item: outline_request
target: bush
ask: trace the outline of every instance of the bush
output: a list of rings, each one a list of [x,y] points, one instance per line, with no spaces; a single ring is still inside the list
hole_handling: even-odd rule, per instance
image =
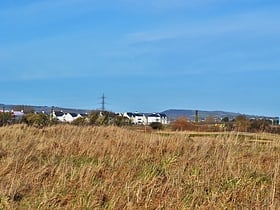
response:
[[[127,126],[131,124],[130,120],[127,118],[123,116],[115,116],[113,122],[114,122],[113,124],[117,126]]]
[[[269,130],[270,125],[270,121],[262,119],[258,119],[256,120],[252,120],[251,122],[249,131],[252,132],[263,132]]]
[[[42,113],[37,114],[35,113],[30,113],[26,115],[23,120],[27,125],[31,125],[37,127],[43,127],[49,124],[49,120],[48,116]]]
[[[157,130],[162,130],[163,128],[163,127],[162,123],[158,122],[152,122],[150,125],[151,128]]]
[[[83,126],[88,124],[88,123],[87,119],[83,117],[78,117],[80,118],[75,119],[71,124],[79,126]]]
[[[11,123],[13,118],[12,114],[9,112],[1,112],[0,115],[0,126],[6,125]]]
[[[100,112],[98,111],[91,111],[93,112],[89,113],[88,120],[89,118],[89,124],[92,125],[98,125],[99,121],[99,119],[101,116]]]
[[[177,131],[194,130],[195,128],[195,126],[190,122],[189,121],[186,117],[180,117],[174,121],[171,126],[172,126],[172,129]]]
[[[250,128],[250,122],[248,118],[244,115],[240,115],[235,118],[236,129],[239,131],[243,132],[247,132]]]
[[[111,125],[122,126],[131,124],[129,119],[122,116],[120,116],[112,112],[106,111],[94,111],[89,114],[88,119],[90,125],[102,126],[103,125]]]

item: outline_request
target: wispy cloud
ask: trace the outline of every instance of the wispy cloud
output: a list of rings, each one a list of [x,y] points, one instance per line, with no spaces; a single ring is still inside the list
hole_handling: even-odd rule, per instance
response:
[[[193,20],[186,23],[178,23],[170,25],[170,24],[156,29],[144,31],[144,30],[127,34],[124,38],[128,43],[155,42],[162,41],[170,39],[183,38],[193,38],[202,37],[217,36],[221,36],[234,33],[241,34],[245,34],[251,32],[251,36],[266,35],[273,35],[280,32],[280,28],[275,26],[278,24],[278,20],[280,16],[276,11],[255,11],[253,12],[237,14],[230,16],[226,16],[200,21]]]
[[[259,10],[233,14],[224,14],[203,19],[195,18],[172,22],[159,21],[152,27],[145,23],[128,34],[129,28],[124,31],[120,31],[117,37],[113,29],[108,32],[114,34],[108,38],[99,37],[91,30],[84,29],[65,34],[65,33],[53,36],[48,33],[47,37],[39,36],[23,43],[10,44],[0,50],[1,69],[5,67],[13,73],[12,75],[25,80],[53,78],[86,77],[92,76],[137,75],[154,75],[159,74],[161,70],[166,68],[166,63],[174,70],[164,74],[172,74],[176,71],[182,74],[193,73],[193,69],[203,72],[208,71],[220,71],[225,65],[219,61],[224,60],[229,63],[231,59],[236,59],[243,65],[243,69],[249,70],[258,66],[262,69],[275,69],[278,64],[272,58],[271,65],[261,65],[256,61],[252,62],[263,55],[259,48],[255,48],[257,55],[249,58],[250,66],[245,66],[246,62],[238,57],[238,52],[244,50],[242,45],[247,41],[253,41],[256,45],[265,38],[279,40],[280,30],[277,26],[280,16],[277,9],[269,8],[269,10]],[[45,1],[37,2],[7,11],[7,15],[13,14],[31,19],[42,13],[47,17],[53,9],[58,13],[61,9],[66,13],[74,11],[76,6],[84,8],[90,0],[59,0],[57,1]],[[162,3],[164,7],[175,8],[180,5],[186,7],[198,2],[178,0],[173,1],[145,0],[138,3],[148,7]],[[136,1],[122,0],[122,5],[129,5]],[[208,4],[218,2],[214,0],[206,0]],[[16,58],[17,64],[12,63]],[[233,65],[230,70],[235,71]],[[247,55],[253,53],[246,51]]]
[[[280,16],[277,8],[268,8],[257,10],[224,15],[202,20],[189,20],[179,23],[156,27],[154,29],[140,30],[125,35],[122,41],[129,46],[134,47],[135,51],[142,50],[143,46],[148,49],[153,49],[155,52],[158,47],[158,56],[162,56],[173,58],[173,61],[165,60],[161,61],[162,67],[167,65],[173,68],[173,73],[176,72],[182,75],[195,74],[200,74],[220,72],[234,73],[249,72],[268,72],[275,73],[279,67],[279,62],[275,55],[279,54],[279,47],[274,44],[279,42],[280,32],[280,28],[277,27]],[[146,56],[151,55],[147,49]]]

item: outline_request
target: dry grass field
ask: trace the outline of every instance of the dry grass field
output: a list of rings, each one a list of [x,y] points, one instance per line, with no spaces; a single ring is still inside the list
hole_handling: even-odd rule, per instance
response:
[[[214,134],[201,133],[165,132],[160,133],[154,132],[147,133],[115,127],[76,127],[68,125],[60,125],[39,129],[22,125],[0,127],[0,209],[280,209],[280,136],[265,134],[218,133]]]

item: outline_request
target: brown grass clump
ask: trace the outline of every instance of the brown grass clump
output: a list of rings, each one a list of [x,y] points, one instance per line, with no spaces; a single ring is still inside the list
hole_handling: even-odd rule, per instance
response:
[[[280,177],[279,173],[280,159],[280,136],[274,136],[272,141],[254,141],[250,138],[231,133],[213,136],[202,135],[192,136],[186,133],[147,133],[127,130],[115,127],[76,127],[68,125],[61,125],[40,129],[19,125],[0,128],[0,209],[280,209]]]

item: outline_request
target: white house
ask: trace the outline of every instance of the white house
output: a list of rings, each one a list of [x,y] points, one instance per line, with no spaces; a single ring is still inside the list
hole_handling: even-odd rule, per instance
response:
[[[161,113],[154,113],[147,116],[147,124],[150,124],[154,122],[158,122],[164,124],[168,124],[168,120],[166,115]]]
[[[61,122],[66,122],[70,123],[74,121],[76,119],[80,117],[87,117],[87,114],[70,113],[65,113],[62,111],[53,111],[52,115],[53,119],[56,119]]]
[[[22,111],[7,110],[0,110],[0,112],[5,113],[10,113],[14,118],[15,119],[17,120],[22,118],[24,116],[24,112]]]
[[[25,114],[21,111],[13,111],[12,114],[13,115],[15,119],[21,119],[24,115]]]
[[[140,113],[135,113],[127,112],[123,114],[123,116],[128,118],[130,119],[132,124],[141,125],[146,125],[147,123],[147,119],[145,115]]]
[[[65,118],[65,114],[61,111],[53,111],[52,115],[53,119],[56,119],[61,122],[66,122]]]
[[[135,124],[142,125],[146,125],[147,123],[147,119],[145,115],[144,114],[136,113],[134,114]]]
[[[158,122],[164,124],[168,124],[168,120],[166,115],[161,113],[157,113],[149,114],[146,115],[142,113],[137,113],[127,112],[122,115],[122,116],[126,117],[130,120],[132,124],[141,125],[148,125],[154,122]]]
[[[161,118],[159,114],[154,113],[147,116],[148,125],[149,124],[156,122],[160,122],[159,123],[161,122]]]
[[[168,123],[168,118],[166,114],[160,113],[161,119],[161,123],[164,124],[168,124],[169,122]]]
[[[72,122],[76,119],[83,116],[79,115],[81,114],[73,113],[66,113],[64,118],[66,122],[67,122],[71,123]]]

